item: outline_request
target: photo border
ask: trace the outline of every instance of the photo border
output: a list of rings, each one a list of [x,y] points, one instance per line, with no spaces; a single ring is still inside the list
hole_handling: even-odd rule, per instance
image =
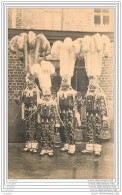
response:
[[[121,1],[110,1],[112,2],[106,1],[74,1],[76,2],[70,1],[40,1],[34,1],[36,2],[28,1],[1,1],[1,44],[2,46],[1,53],[1,108],[2,112],[1,117],[1,179],[1,192],[92,192],[99,192],[95,185],[100,187],[100,183],[106,182],[106,187],[99,190],[102,192],[121,192],[121,131],[121,72]],[[114,61],[114,147],[114,166],[115,174],[114,172],[115,179],[45,179],[8,179],[8,116],[8,56],[8,8],[38,8],[79,8],[106,7],[115,9],[114,24],[115,24],[114,29],[114,52],[115,56]],[[106,191],[109,189],[111,191]]]

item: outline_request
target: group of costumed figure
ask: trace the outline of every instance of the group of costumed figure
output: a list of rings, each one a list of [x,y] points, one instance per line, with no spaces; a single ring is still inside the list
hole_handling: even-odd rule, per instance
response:
[[[92,36],[86,36],[83,38],[78,38],[74,41],[68,37],[63,40],[65,41],[57,41],[53,43],[52,48],[46,37],[42,34],[37,35],[31,31],[28,33],[22,33],[14,37],[10,41],[10,48],[12,52],[16,52],[19,56],[19,52],[23,53],[26,76],[24,89],[15,99],[16,103],[21,105],[22,120],[24,120],[26,131],[26,140],[25,145],[22,151],[27,152],[35,153],[39,152],[40,156],[47,154],[53,157],[54,147],[61,147],[60,150],[69,154],[74,154],[76,150],[76,143],[78,140],[80,144],[83,141],[82,132],[81,107],[85,104],[86,124],[86,129],[87,141],[85,150],[81,150],[82,154],[94,152],[96,156],[101,156],[102,145],[101,140],[110,138],[106,99],[105,95],[99,84],[99,79],[101,74],[102,62],[102,56],[107,51],[110,46],[110,42],[108,37],[104,35],[96,34]],[[89,84],[87,92],[85,96],[85,102],[82,98],[81,93],[73,89],[71,84],[71,80],[74,74],[75,63],[78,58],[84,58],[87,75],[89,79]],[[55,74],[55,68],[53,64],[46,59],[49,54],[55,59],[59,60],[61,82],[59,90],[55,96],[52,93],[52,89],[51,76]]]

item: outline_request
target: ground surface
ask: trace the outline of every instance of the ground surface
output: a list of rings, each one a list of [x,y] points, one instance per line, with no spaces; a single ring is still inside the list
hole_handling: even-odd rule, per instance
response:
[[[49,157],[46,155],[42,157],[39,156],[39,154],[24,153],[20,151],[24,145],[25,144],[9,143],[8,164],[8,178],[11,179],[70,179],[74,178],[79,179],[113,179],[114,177],[114,144],[110,142],[103,144],[103,150],[101,156],[102,157],[95,157],[94,154],[89,154],[85,155],[81,154],[80,150],[84,148],[84,144],[81,145],[77,145],[77,148],[76,152],[74,156],[70,156],[66,153],[61,153],[59,148],[55,148],[54,155],[53,157]]]

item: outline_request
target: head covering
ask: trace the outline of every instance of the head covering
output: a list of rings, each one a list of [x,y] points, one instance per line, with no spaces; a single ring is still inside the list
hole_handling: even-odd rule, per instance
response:
[[[43,61],[41,63],[41,69],[42,73],[40,81],[40,84],[44,95],[49,94],[51,94],[51,85],[52,87],[51,80],[51,75],[55,73],[55,69],[52,63],[51,62]]]
[[[28,60],[29,70],[31,69],[31,66],[34,66],[32,65],[40,62],[40,56],[44,58],[44,57],[50,53],[50,44],[46,37],[42,34],[40,34],[36,36],[34,35],[36,34],[32,34],[34,33],[30,31],[28,35],[29,39],[28,37],[28,40],[30,44],[31,47],[32,45],[32,50],[31,48],[28,56]]]
[[[29,31],[28,36],[28,43],[29,47],[34,47],[35,45],[35,41],[36,35],[33,31]]]
[[[22,33],[19,35],[17,35],[13,37],[10,41],[10,48],[11,52],[16,53],[18,53],[18,51],[23,51],[24,49],[24,45],[28,43],[26,42],[27,38],[27,33]]]
[[[41,63],[39,64],[37,63],[33,65],[30,72],[31,72],[31,74],[38,78],[40,86],[43,92],[43,94],[51,94],[51,85],[52,87],[51,80],[51,75],[55,73],[55,69],[52,63],[47,61],[41,61]]]
[[[91,36],[86,35],[83,39],[82,44],[82,48],[83,54],[85,61],[85,66],[88,78],[89,77],[94,76],[92,77],[100,76],[101,74],[102,64],[102,60],[103,54],[106,50],[105,49],[107,48],[107,52],[109,52],[110,45],[110,41],[108,37],[106,35],[102,35],[102,36],[98,33],[95,34]]]
[[[73,77],[74,72],[74,68],[76,59],[76,55],[74,50],[73,47],[73,42],[71,38],[67,37],[68,38],[65,38],[63,42],[59,41],[54,42],[54,43],[51,50],[51,55],[56,58],[60,60],[60,75],[63,79],[63,77],[66,77],[71,78],[67,80],[71,80],[72,75]]]
[[[51,50],[51,55],[55,58],[59,60],[60,58],[60,52],[63,45],[62,41],[61,41],[57,40],[59,41],[54,42],[52,47]]]

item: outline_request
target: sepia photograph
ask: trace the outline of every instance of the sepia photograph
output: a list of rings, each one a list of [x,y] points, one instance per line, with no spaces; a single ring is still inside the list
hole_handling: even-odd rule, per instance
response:
[[[14,8],[8,8],[8,179],[114,179],[114,135],[115,131],[114,126],[114,13],[114,8],[105,7],[77,8]]]
[[[0,138],[1,142],[0,147],[0,174],[1,176],[0,189],[1,194],[18,195],[23,193],[29,195],[34,193],[59,194],[66,193],[70,195],[78,192],[87,195],[117,195],[121,194],[121,176],[122,172],[121,165],[121,142],[122,138],[121,129],[121,76],[122,72],[121,65],[121,46],[122,42],[121,35],[121,2],[119,1],[73,1],[68,0],[56,1],[47,0],[43,1],[5,1],[0,3],[1,18],[0,22],[1,30],[0,40],[1,44],[0,88],[1,92],[0,99],[0,119],[1,129]]]

